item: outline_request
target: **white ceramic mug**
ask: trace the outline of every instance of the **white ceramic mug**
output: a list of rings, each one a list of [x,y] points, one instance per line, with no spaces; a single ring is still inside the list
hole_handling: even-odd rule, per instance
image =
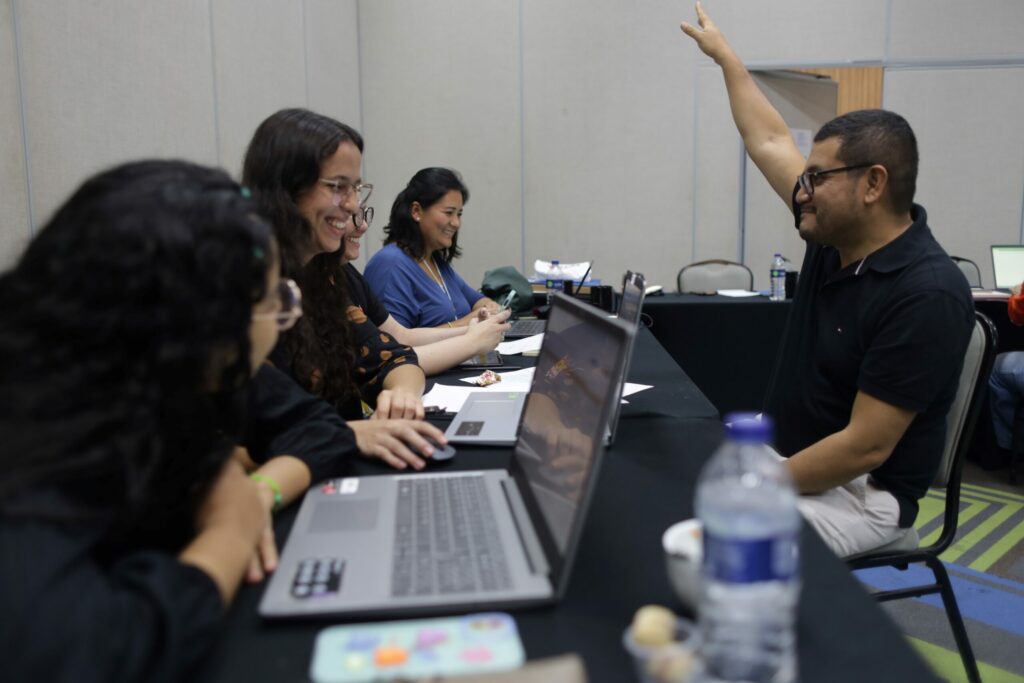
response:
[[[703,553],[702,526],[698,519],[689,519],[674,524],[663,533],[662,542],[665,554],[667,571],[671,585],[682,604],[692,612],[696,611],[699,598],[700,576]]]

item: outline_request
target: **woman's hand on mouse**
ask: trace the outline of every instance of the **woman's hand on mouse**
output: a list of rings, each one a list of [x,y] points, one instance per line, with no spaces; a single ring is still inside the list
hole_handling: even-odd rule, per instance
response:
[[[443,433],[431,423],[415,420],[385,420],[374,420],[353,421],[348,424],[355,434],[358,449],[363,456],[379,458],[396,469],[403,470],[410,466],[418,471],[426,466],[425,459],[433,454],[434,447],[427,439],[439,444],[447,443]]]

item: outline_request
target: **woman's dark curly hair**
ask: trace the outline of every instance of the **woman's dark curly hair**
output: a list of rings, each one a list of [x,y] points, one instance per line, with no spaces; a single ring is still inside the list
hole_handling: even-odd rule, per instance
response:
[[[178,161],[142,161],[116,167],[87,180],[58,210],[30,244],[14,268],[0,276],[0,424],[0,503],[8,513],[62,519],[100,513],[122,531],[158,528],[170,519],[190,518],[227,457],[241,426],[245,387],[251,373],[249,328],[253,304],[264,297],[268,270],[274,259],[270,228],[225,172]],[[37,511],[38,495],[18,502],[20,492],[55,491],[63,504]]]
[[[385,236],[384,244],[396,243],[405,253],[418,261],[424,256],[425,247],[420,226],[412,217],[412,204],[416,201],[425,211],[452,191],[457,191],[461,194],[464,205],[469,199],[469,191],[455,170],[438,167],[421,169],[412,178],[407,185],[397,196],[392,207],[388,224],[383,229]],[[457,245],[457,232],[452,238],[452,246],[438,252],[434,255],[446,264],[461,255],[461,250]]]
[[[355,129],[331,118],[303,109],[285,109],[275,113],[261,123],[249,144],[243,164],[243,183],[252,190],[263,214],[273,225],[281,253],[282,274],[295,280],[303,293],[303,316],[291,331],[282,336],[281,345],[291,364],[294,375],[305,388],[340,408],[359,395],[353,376],[356,363],[354,335],[346,315],[349,305],[344,270],[338,254],[322,254],[303,264],[303,255],[313,251],[314,233],[299,211],[297,201],[319,181],[322,163],[335,154],[341,142],[350,142],[363,152],[363,139]]]

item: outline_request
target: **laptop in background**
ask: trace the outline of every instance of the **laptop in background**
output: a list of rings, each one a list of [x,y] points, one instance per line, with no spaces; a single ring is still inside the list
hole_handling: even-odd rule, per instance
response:
[[[505,335],[505,339],[518,339],[536,335],[545,332],[546,320],[540,319],[530,319],[528,320],[513,320],[509,329]],[[581,288],[592,270],[595,261],[591,260],[585,273],[573,291],[572,296],[577,297]]]
[[[472,391],[445,431],[446,438],[453,444],[465,444],[511,446],[517,442],[522,412],[526,402],[526,393],[492,391]],[[554,367],[561,359],[560,355],[552,352],[551,348],[561,348],[565,346],[562,339],[548,337],[564,330],[588,329],[586,319],[600,319],[604,314],[595,308],[562,294],[556,294],[548,319],[548,331],[543,339],[531,385],[531,392],[538,384],[538,378],[545,378],[558,369]],[[627,340],[626,346],[621,349],[607,345],[598,345],[595,352],[606,367],[613,367],[618,355],[628,354],[631,348],[631,340]],[[574,334],[576,342],[589,348],[590,342],[586,334]],[[616,389],[614,385],[612,390],[621,393],[621,377]]]
[[[992,245],[991,249],[995,287],[1002,290],[1008,291],[1013,287],[1020,285],[1024,282],[1024,245]]]
[[[617,316],[619,320],[630,326],[633,332],[628,341],[628,345],[625,351],[625,361],[622,368],[622,375],[617,385],[618,396],[609,419],[605,442],[607,446],[614,443],[621,411],[624,385],[628,378],[635,340],[638,330],[641,311],[646,292],[646,282],[643,274],[627,271],[624,276],[623,283],[623,289]]]
[[[527,400],[510,469],[439,473],[395,474],[330,480],[312,488],[305,497],[279,563],[266,588],[258,611],[263,617],[411,615],[513,608],[555,602],[564,596],[603,454],[601,437],[616,396],[613,385],[621,373],[630,327],[590,307],[558,294],[550,323],[546,374],[537,373]],[[583,336],[592,341],[580,345]]]

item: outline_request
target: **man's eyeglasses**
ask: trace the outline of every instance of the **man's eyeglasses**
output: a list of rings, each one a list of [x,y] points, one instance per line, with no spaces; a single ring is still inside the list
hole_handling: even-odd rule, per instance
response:
[[[353,193],[357,193],[360,205],[364,204],[372,193],[373,185],[367,183],[353,184],[347,181],[324,179],[322,178],[317,181],[327,187],[331,192],[333,196],[333,202],[336,206],[340,205],[351,197]]]
[[[866,168],[875,165],[872,163],[863,163],[860,164],[824,170],[805,172],[798,177],[798,182],[799,186],[809,197],[813,197],[815,187],[821,184],[823,177],[833,174]]]
[[[302,315],[301,292],[296,283],[290,279],[282,279],[278,286],[278,292],[280,307],[277,311],[262,313],[253,313],[252,320],[265,320],[270,319],[275,321],[280,331],[290,330]]]
[[[355,219],[358,226],[364,226],[368,228],[372,222],[374,215],[374,207],[368,207],[360,206],[355,216]]]

